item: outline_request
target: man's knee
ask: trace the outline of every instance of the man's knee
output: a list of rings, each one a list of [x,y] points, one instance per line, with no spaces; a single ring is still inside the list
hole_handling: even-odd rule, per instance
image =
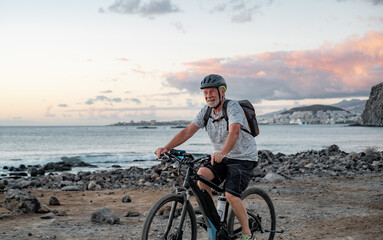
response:
[[[212,180],[214,176],[212,172],[209,168],[203,167],[201,167],[198,171],[197,173],[200,175],[201,175],[210,180]]]
[[[240,200],[240,201],[242,200],[238,197],[228,192],[225,192],[225,194],[226,198],[229,203],[235,203],[233,202]]]

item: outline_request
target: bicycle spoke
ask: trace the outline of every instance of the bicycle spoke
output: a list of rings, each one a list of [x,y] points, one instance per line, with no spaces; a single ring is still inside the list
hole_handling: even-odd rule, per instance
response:
[[[243,202],[247,210],[249,221],[249,226],[257,240],[271,240],[274,238],[275,222],[275,214],[273,206],[271,201],[266,194],[262,190],[253,188],[248,190],[244,196]],[[233,212],[228,222],[229,228],[230,226],[229,232],[234,235],[241,232],[241,226],[239,222]]]
[[[195,239],[196,231],[196,227],[195,218],[193,210],[191,206],[187,207],[186,213],[184,217],[184,222],[182,225],[182,229],[179,229],[181,218],[181,213],[184,205],[182,197],[178,196],[171,195],[167,198],[165,198],[158,202],[158,204],[152,209],[147,218],[148,222],[145,225],[143,231],[143,239],[187,239]],[[192,219],[194,216],[194,224]]]

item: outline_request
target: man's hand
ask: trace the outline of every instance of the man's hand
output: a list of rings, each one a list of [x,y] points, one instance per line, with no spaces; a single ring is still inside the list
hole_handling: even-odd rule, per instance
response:
[[[169,151],[167,148],[157,148],[155,152],[156,156],[157,154],[157,159],[158,159],[165,153]]]
[[[215,162],[219,163],[222,162],[223,158],[224,158],[228,155],[224,154],[220,153],[221,152],[215,152],[217,153],[213,153],[211,156],[211,165],[214,165]]]

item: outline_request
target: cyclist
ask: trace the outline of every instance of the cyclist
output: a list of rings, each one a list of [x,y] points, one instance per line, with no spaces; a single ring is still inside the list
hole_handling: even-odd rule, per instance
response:
[[[258,157],[256,142],[252,135],[244,131],[240,130],[244,128],[248,130],[248,123],[242,108],[237,101],[229,101],[227,105],[228,124],[223,116],[222,106],[225,101],[225,95],[227,87],[225,80],[221,75],[211,74],[202,79],[200,89],[204,90],[204,95],[207,105],[205,105],[189,125],[175,136],[163,147],[158,148],[155,153],[159,157],[166,152],[180,145],[190,138],[201,128],[205,128],[204,116],[209,106],[213,108],[206,126],[206,129],[214,148],[214,152],[211,156],[211,164],[198,170],[198,174],[202,175],[208,179],[218,184],[226,180],[225,187],[225,195],[242,227],[242,231],[241,240],[253,239],[248,224],[248,218],[245,207],[240,198],[242,193],[247,187],[251,177],[252,169],[257,165]],[[200,182],[198,184],[200,188],[205,190],[212,194],[211,189],[206,185]],[[224,157],[228,157],[228,161],[224,163],[222,161]]]

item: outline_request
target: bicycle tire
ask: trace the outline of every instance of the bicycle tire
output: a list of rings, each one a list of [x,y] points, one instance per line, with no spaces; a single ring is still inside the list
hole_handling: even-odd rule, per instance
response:
[[[257,188],[250,188],[244,191],[241,198],[248,212],[254,213],[258,218],[261,222],[261,226],[267,231],[262,234],[256,219],[248,214],[250,228],[256,229],[252,233],[254,237],[258,240],[273,240],[275,235],[276,223],[276,218],[274,206],[268,194],[261,189]],[[241,231],[241,227],[232,209],[230,208],[227,225],[228,226],[228,230],[231,235]]]
[[[184,239],[197,240],[197,228],[196,219],[193,207],[189,202],[186,208],[185,221],[182,228],[183,236],[181,237],[176,237],[176,233],[178,229],[178,224],[180,220],[182,208],[184,204],[184,200],[182,195],[177,194],[170,194],[163,197],[155,203],[149,212],[144,223],[141,238],[141,240],[166,239],[178,240],[179,239]],[[174,203],[176,207],[174,213],[175,214],[169,214],[173,211],[171,209]],[[168,224],[171,220],[172,222],[167,234]],[[174,217],[170,220],[172,215]]]

